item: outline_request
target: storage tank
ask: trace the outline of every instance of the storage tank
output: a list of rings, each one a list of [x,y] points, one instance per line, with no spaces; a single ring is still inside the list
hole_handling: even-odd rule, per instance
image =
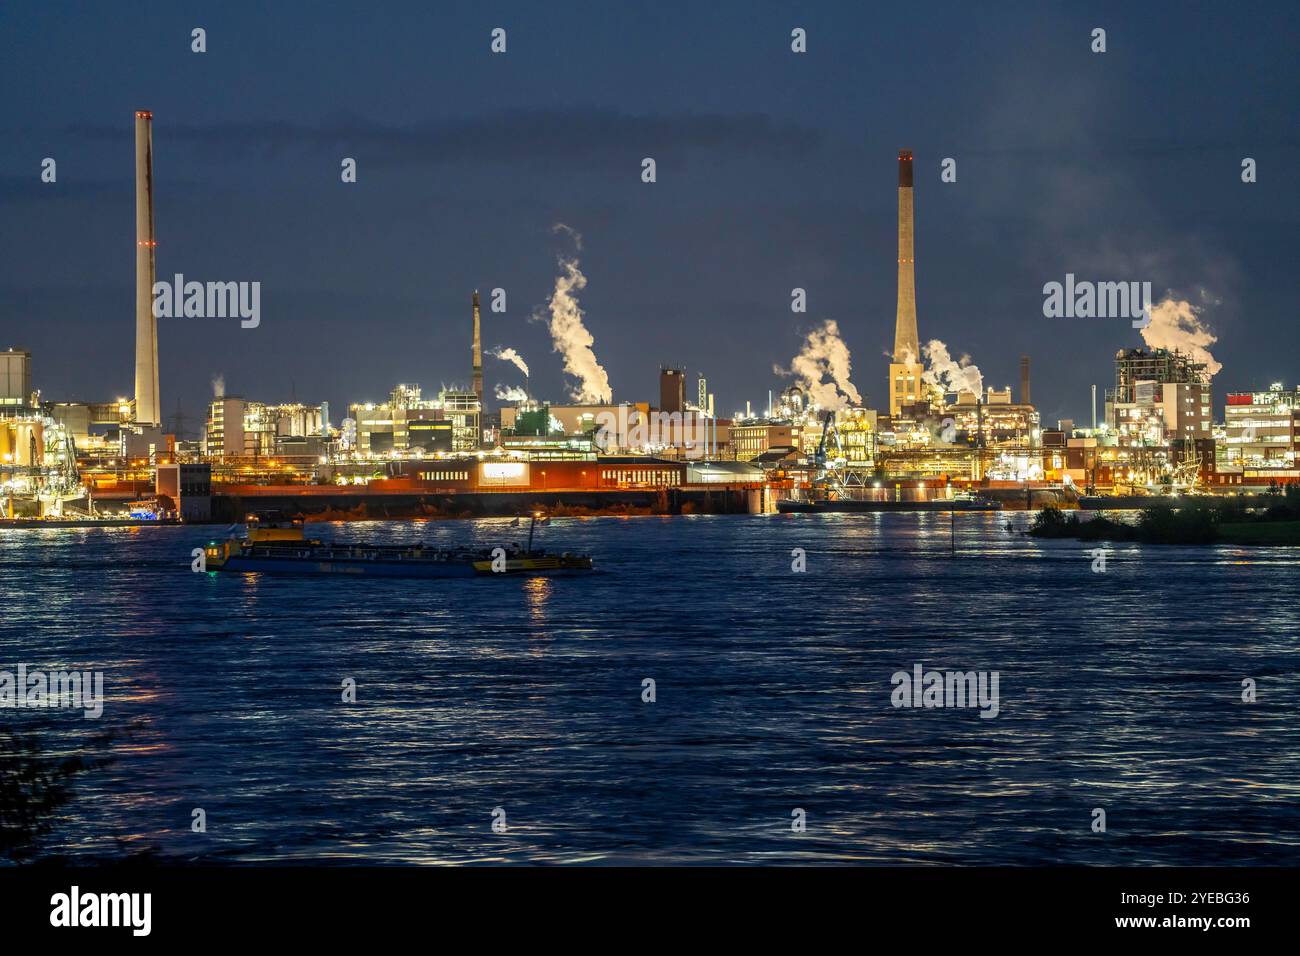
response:
[[[10,424],[9,429],[11,447],[2,451],[12,456],[12,463],[18,466],[35,467],[42,465],[44,457],[44,445],[43,424],[39,422],[19,421]]]

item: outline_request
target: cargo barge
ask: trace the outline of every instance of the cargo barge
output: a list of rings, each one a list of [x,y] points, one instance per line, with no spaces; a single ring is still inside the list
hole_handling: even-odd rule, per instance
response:
[[[430,548],[423,545],[372,545],[361,543],[331,543],[304,537],[302,520],[262,517],[250,519],[247,538],[210,542],[204,549],[204,570],[246,573],[325,574],[412,578],[437,578],[505,575],[552,575],[591,571],[594,565],[589,555],[555,554],[531,547],[536,520],[534,515],[527,548],[459,549]]]

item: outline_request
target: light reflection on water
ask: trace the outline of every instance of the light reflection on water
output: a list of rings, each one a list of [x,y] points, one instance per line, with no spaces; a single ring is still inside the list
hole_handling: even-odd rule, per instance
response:
[[[1104,575],[1090,572],[1089,543],[1026,539],[1024,515],[958,515],[956,557],[951,557],[948,515],[894,515],[558,519],[538,532],[543,546],[595,554],[598,573],[579,578],[412,581],[191,574],[190,549],[211,537],[208,528],[0,531],[0,667],[69,665],[105,670],[105,717],[0,710],[6,725],[41,722],[65,749],[104,729],[131,730],[113,744],[114,763],[85,775],[48,849],[79,855],[150,851],[181,859],[473,862],[1293,863],[1300,838],[1300,706],[1296,678],[1300,553],[1283,549],[1114,546]],[[981,721],[975,711],[892,709],[890,676],[919,662],[931,668],[1000,671],[1001,717]],[[501,521],[313,525],[318,537],[492,546],[520,535]],[[1091,833],[1091,808],[1107,808],[1108,834]],[[208,811],[208,834],[190,833],[191,809]],[[506,807],[510,832],[492,834],[491,810]],[[1240,703],[1242,678],[1258,681],[1259,702]],[[808,833],[790,832],[792,808],[808,811]],[[807,550],[808,572],[791,573],[792,548]],[[357,680],[357,704],[341,703],[341,681]],[[641,703],[642,678],[656,679],[657,703]]]

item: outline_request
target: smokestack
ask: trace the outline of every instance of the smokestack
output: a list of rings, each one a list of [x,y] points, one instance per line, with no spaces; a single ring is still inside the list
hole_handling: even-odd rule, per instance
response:
[[[1097,413],[1096,394],[1097,388],[1094,383],[1091,387],[1092,425],[1092,430],[1095,432],[1097,428]]]
[[[156,426],[161,424],[157,343],[157,322],[153,312],[153,287],[155,279],[155,241],[153,202],[151,111],[137,111],[135,115],[135,149],[136,231],[137,235],[136,268],[135,414],[137,424]]]
[[[916,313],[914,263],[913,166],[913,159],[911,150],[901,150],[899,154],[898,225],[898,282],[895,341],[893,359],[895,363],[917,363],[921,361]]]
[[[483,392],[482,359],[481,352],[479,292],[475,289],[472,299],[473,324],[472,359],[473,389],[482,408]]]
[[[1020,398],[1021,404],[1027,405],[1031,404],[1030,375],[1030,358],[1026,355],[1022,355],[1020,359]]]

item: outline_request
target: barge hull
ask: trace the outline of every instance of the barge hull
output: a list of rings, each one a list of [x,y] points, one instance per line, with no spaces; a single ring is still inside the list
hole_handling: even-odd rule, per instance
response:
[[[327,560],[233,556],[210,570],[243,573],[356,576],[429,579],[508,576],[565,575],[591,571],[590,563],[549,557],[507,558],[505,569],[499,572],[491,570],[492,560],[431,562],[416,561],[354,560]]]
[[[273,559],[233,557],[214,570],[245,573],[295,574],[329,574],[345,576],[400,577],[413,578],[460,578],[477,576],[473,565],[468,563],[415,563],[372,561],[326,561],[307,559]]]

